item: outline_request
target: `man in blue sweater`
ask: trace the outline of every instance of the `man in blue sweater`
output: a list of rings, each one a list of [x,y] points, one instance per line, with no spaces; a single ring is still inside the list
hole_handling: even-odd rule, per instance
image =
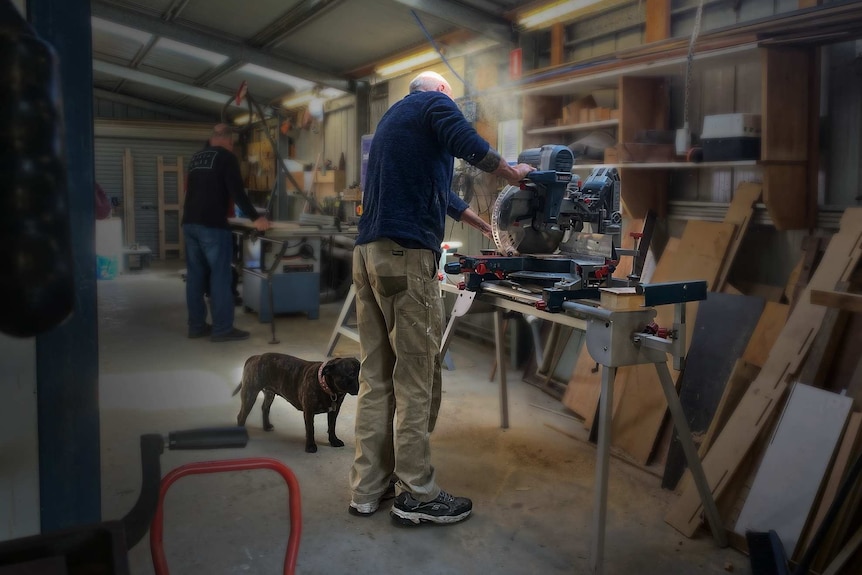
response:
[[[351,501],[349,510],[352,515],[371,516],[389,491],[390,476],[397,477],[395,502],[390,513],[403,524],[429,522],[447,524],[464,520],[472,511],[471,499],[449,495],[438,486],[430,459],[430,434],[434,428],[441,400],[440,348],[443,328],[443,309],[437,271],[447,215],[490,235],[491,227],[450,190],[455,156],[487,172],[495,174],[515,185],[534,168],[525,164],[510,166],[468,123],[453,100],[450,85],[440,74],[425,72],[410,83],[410,94],[389,109],[378,125],[370,149],[363,200],[364,213],[359,221],[353,265],[361,359],[360,386],[355,427],[356,455],[350,473]],[[394,414],[398,420],[393,434]]]

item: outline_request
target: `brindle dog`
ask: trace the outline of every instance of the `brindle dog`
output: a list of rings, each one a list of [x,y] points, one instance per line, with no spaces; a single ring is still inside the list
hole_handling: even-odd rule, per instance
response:
[[[241,391],[242,404],[237,417],[237,424],[243,427],[260,391],[265,392],[262,408],[264,430],[271,431],[273,427],[269,419],[270,408],[276,395],[281,396],[304,414],[306,434],[306,452],[313,453],[318,452],[314,437],[314,427],[313,422],[315,414],[327,412],[329,444],[334,447],[341,447],[345,444],[335,434],[336,421],[346,394],[357,395],[359,388],[358,378],[360,363],[356,358],[334,358],[324,362],[310,362],[290,355],[274,353],[266,353],[251,357],[246,361],[240,385],[234,390],[233,396]]]

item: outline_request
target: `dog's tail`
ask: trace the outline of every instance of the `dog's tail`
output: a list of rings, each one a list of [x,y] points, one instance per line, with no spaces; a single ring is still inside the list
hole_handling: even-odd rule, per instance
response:
[[[250,357],[245,361],[243,369],[243,375],[241,379],[245,379],[245,371],[248,366],[249,362],[256,358],[260,357],[259,355],[255,355]],[[233,396],[237,395],[241,389],[242,385],[242,381],[240,383],[233,392],[232,395]]]

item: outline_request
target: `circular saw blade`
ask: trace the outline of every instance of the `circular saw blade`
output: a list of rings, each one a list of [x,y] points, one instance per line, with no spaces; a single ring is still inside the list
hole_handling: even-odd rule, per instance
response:
[[[516,186],[506,186],[498,195],[491,213],[491,225],[494,242],[499,253],[509,256],[520,254],[547,254],[554,253],[562,240],[564,232],[553,229],[537,229],[533,224],[533,218],[536,211],[534,192],[529,189],[522,189]]]

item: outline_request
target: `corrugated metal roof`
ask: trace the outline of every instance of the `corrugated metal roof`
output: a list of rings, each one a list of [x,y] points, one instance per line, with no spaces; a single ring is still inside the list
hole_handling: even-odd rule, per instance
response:
[[[509,26],[503,15],[512,8],[528,4],[531,0],[439,0],[435,2],[404,0],[168,0],[90,0],[93,8],[93,59],[129,67],[148,74],[223,93],[227,97],[235,93],[240,81],[247,80],[254,95],[262,102],[309,90],[317,83],[347,90],[349,74],[428,43],[425,34],[411,13],[411,5],[424,8],[416,11],[428,33],[436,37],[453,30],[478,28],[472,19],[457,21],[453,14],[472,14],[480,22],[499,31]],[[114,68],[112,78],[106,65],[94,77],[94,85],[128,96],[145,99],[157,97],[159,102],[172,102],[183,98],[179,93],[146,86],[139,75],[134,80],[120,81],[120,76],[133,77]],[[191,94],[185,101],[187,108],[210,112],[214,105]],[[273,73],[255,74],[242,66],[248,64],[296,77],[295,82]]]

